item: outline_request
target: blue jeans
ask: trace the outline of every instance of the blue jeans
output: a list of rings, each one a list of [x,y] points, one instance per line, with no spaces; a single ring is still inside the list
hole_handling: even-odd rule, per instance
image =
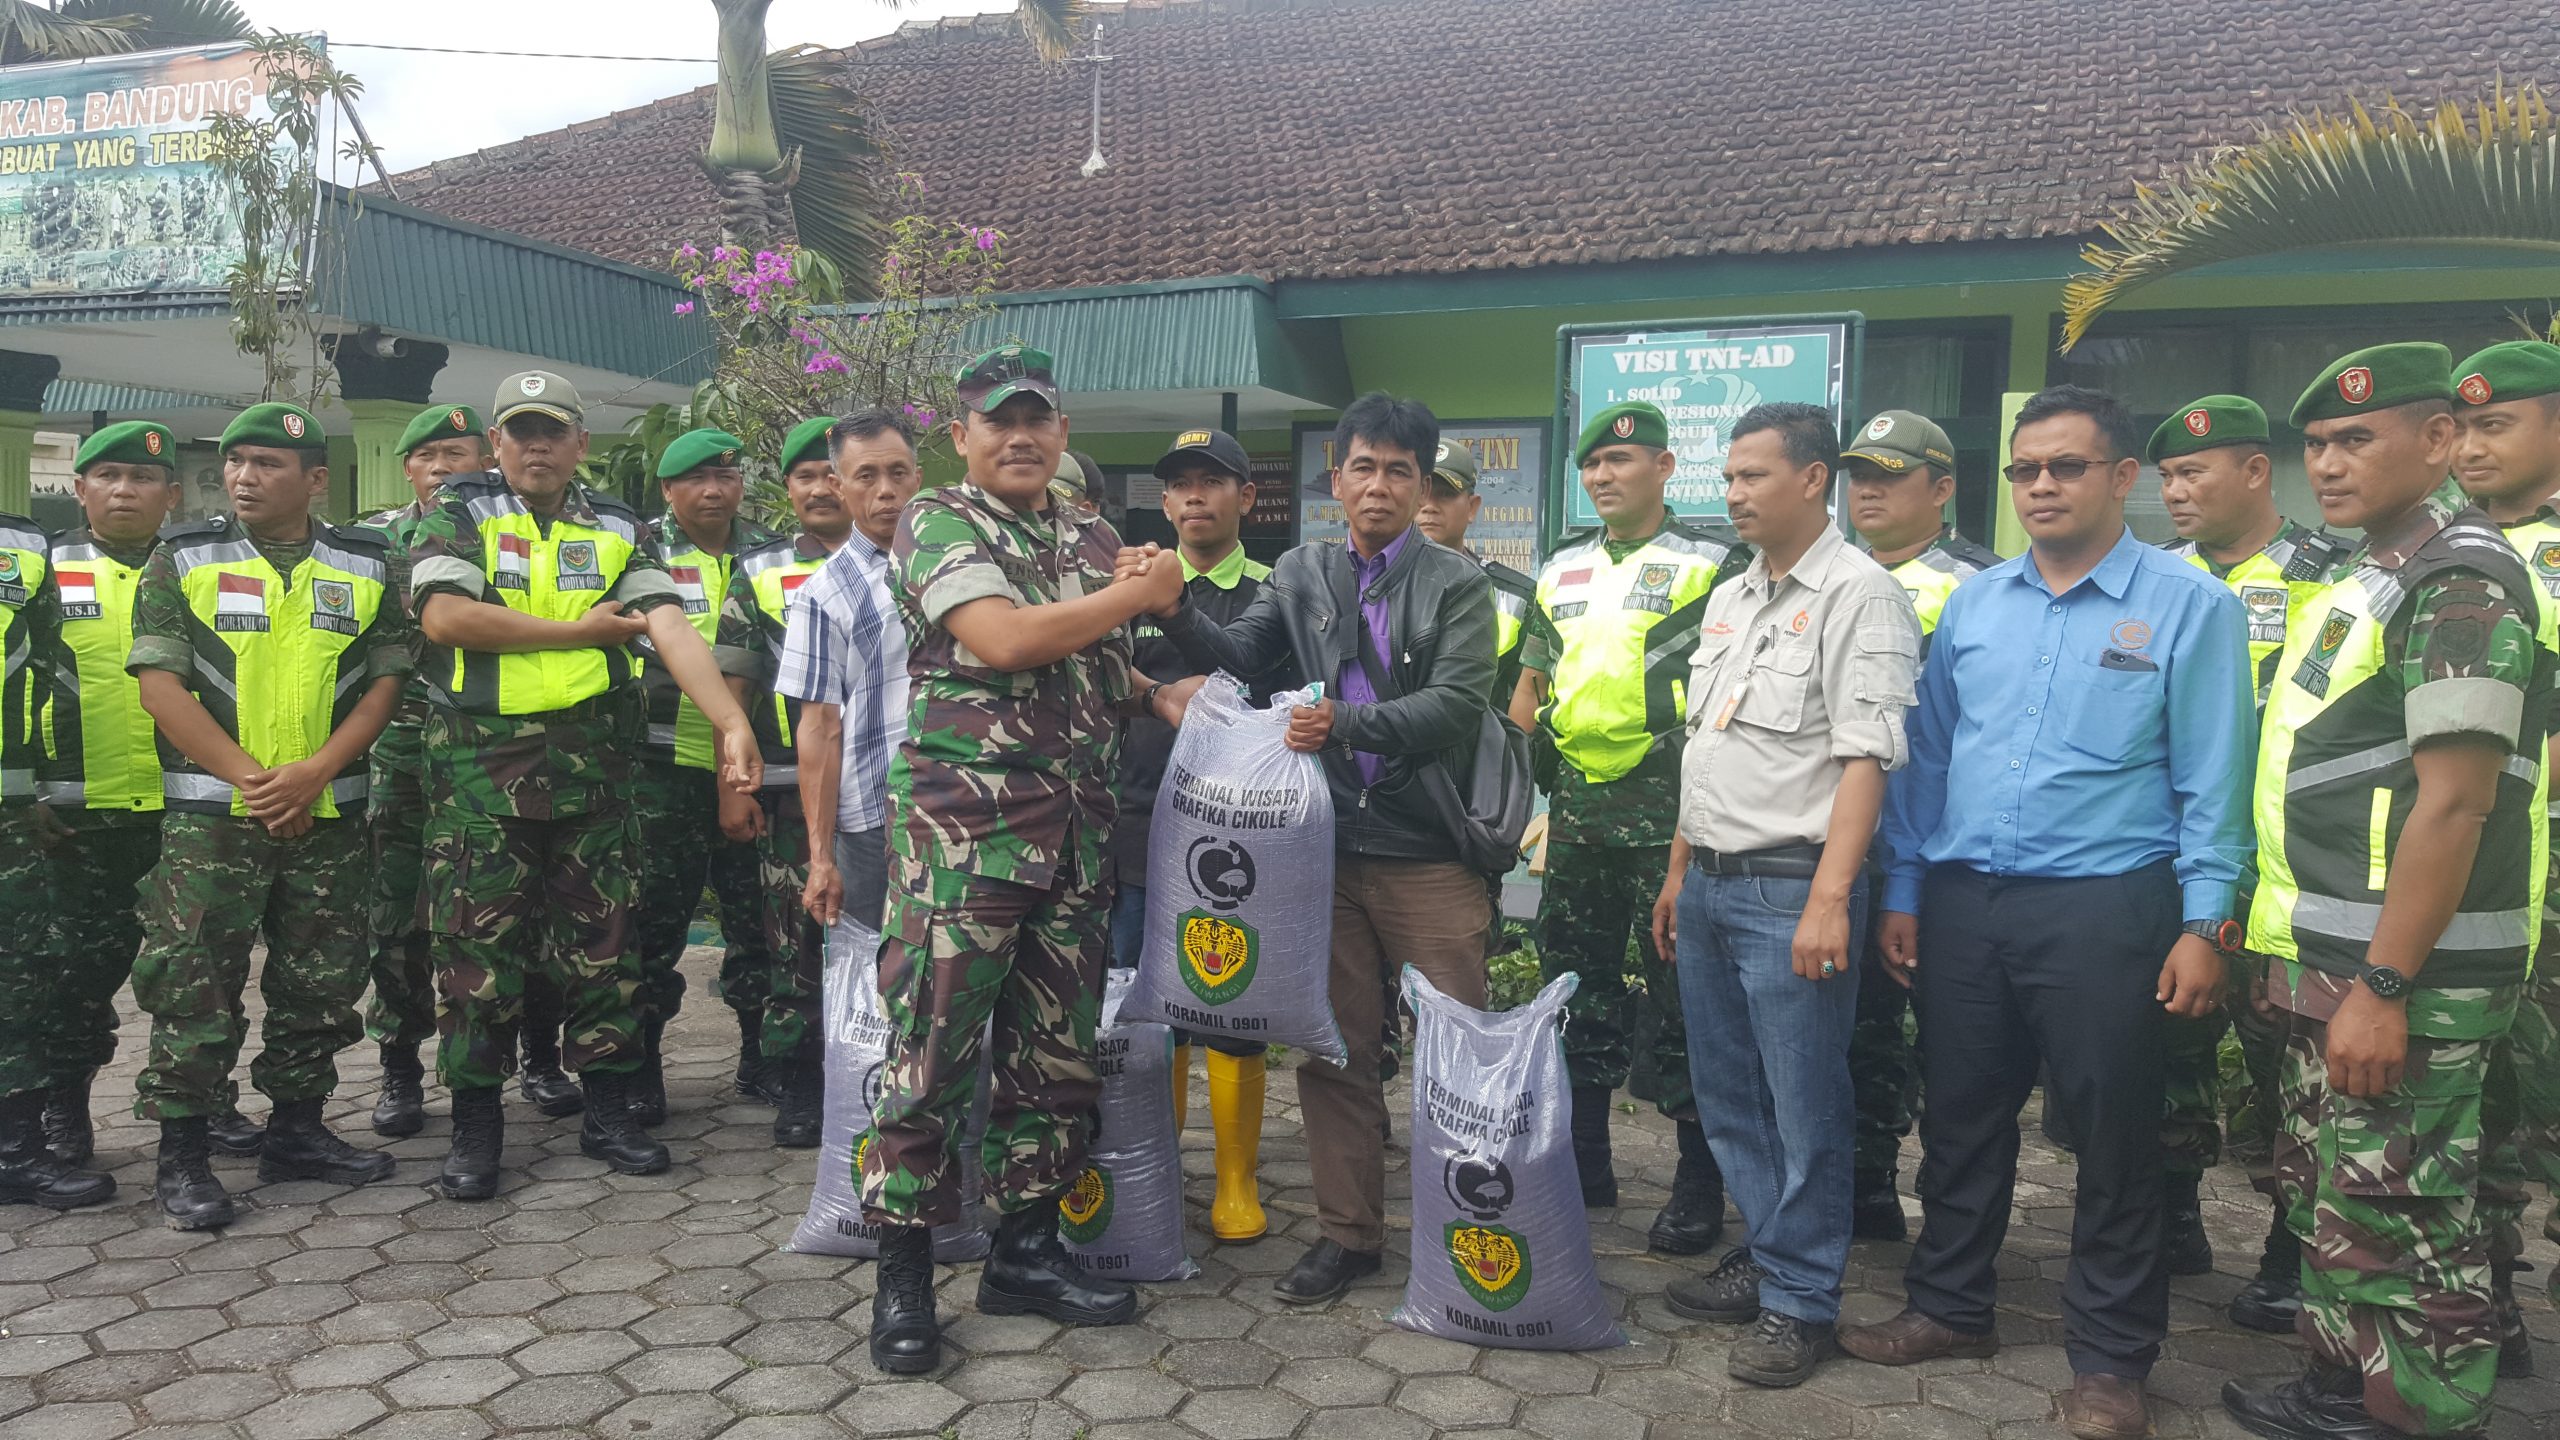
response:
[[[1143,949],[1147,895],[1147,886],[1120,882],[1110,918],[1108,966],[1113,969],[1133,969],[1139,964]]]
[[[1792,971],[1792,939],[1810,894],[1810,879],[1710,875],[1692,868],[1678,899],[1676,964],[1699,1120],[1741,1216],[1752,1257],[1767,1273],[1760,1296],[1762,1308],[1815,1324],[1837,1322],[1851,1221],[1854,1102],[1847,1057],[1855,1014],[1866,888],[1862,877],[1849,900],[1848,964],[1837,978],[1809,982]]]

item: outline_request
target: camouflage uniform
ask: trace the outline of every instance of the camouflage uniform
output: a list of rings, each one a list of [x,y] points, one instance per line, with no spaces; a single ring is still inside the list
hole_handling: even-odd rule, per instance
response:
[[[424,681],[413,677],[403,690],[396,712],[368,755],[370,785],[367,825],[371,878],[369,889],[372,994],[367,1013],[367,1035],[378,1044],[414,1049],[436,1034],[433,962],[427,935],[419,921],[425,811],[423,797],[423,728],[429,698]],[[422,501],[371,516],[365,523],[400,545],[427,510]]]
[[[362,840],[362,787],[323,790],[338,814],[318,814],[300,836],[278,840],[254,817],[180,807],[175,787],[143,904],[144,942],[132,969],[135,1001],[152,1019],[149,1058],[137,1082],[136,1116],[153,1121],[220,1116],[231,1107],[231,1073],[247,1030],[243,996],[251,971],[251,949],[263,937],[267,952],[258,978],[265,1005],[261,1052],[251,1065],[251,1083],[277,1104],[328,1097],[336,1087],[334,1056],[362,1034],[357,1009],[367,978],[366,916],[370,861]],[[203,622],[186,601],[173,546],[187,544],[203,526],[176,531],[146,566],[135,604],[133,666],[175,673],[200,692],[209,684],[197,659]],[[340,673],[357,678],[356,698],[376,680],[408,674],[413,665],[405,619],[387,586],[378,613],[339,658]],[[295,572],[319,563],[307,541],[278,547],[252,541],[272,568],[309,591],[317,582]],[[368,533],[314,526],[314,539],[344,544]],[[172,787],[182,779],[178,756],[163,746]],[[304,753],[319,749],[319,738],[304,735]],[[255,703],[245,695],[234,702],[245,712]],[[211,522],[236,534],[236,521]]]
[[[1068,660],[1023,674],[983,666],[940,623],[955,606],[989,596],[1038,605],[1107,586],[1120,541],[1106,521],[1067,515],[1059,505],[1025,514],[966,482],[922,494],[902,515],[893,548],[899,606],[911,641],[908,733],[891,765],[890,898],[879,985],[895,1038],[861,1175],[866,1215],[881,1224],[948,1223],[959,1216],[957,1121],[972,1105],[981,1045],[991,1045],[995,1101],[981,1156],[1001,1209],[1012,1213],[1054,1198],[1079,1174],[1099,1086],[1094,1054],[1111,897],[1104,846],[1117,814],[1112,788],[1116,709],[1132,698],[1132,644],[1124,628]]]
[[[53,1080],[47,1055],[54,968],[43,961],[41,947],[51,909],[42,850],[37,842],[33,764],[41,745],[38,716],[53,636],[47,600],[45,542],[31,520],[0,514],[0,993],[14,998],[0,1010],[0,1098],[48,1088]]]
[[[565,994],[565,1061],[574,1072],[627,1073],[641,1061],[634,1004],[640,970],[630,950],[635,836],[630,802],[645,714],[627,651],[607,658],[612,680],[603,692],[557,709],[514,714],[466,712],[440,686],[454,652],[422,643],[423,672],[439,687],[425,725],[423,920],[432,940],[440,998],[438,1072],[450,1090],[497,1088],[513,1072],[527,977],[547,969]],[[498,517],[522,510],[497,475],[448,482],[443,504],[414,529],[397,570],[413,615],[438,593],[498,604],[477,506]],[[636,614],[679,601],[652,549],[641,543],[610,590],[597,593]],[[595,530],[639,524],[626,507],[573,486],[557,519]]]
[[[742,1015],[761,1013],[760,1054],[774,1062],[795,1059],[818,1032],[823,981],[825,931],[801,904],[810,864],[809,841],[797,782],[796,747],[801,701],[776,694],[768,682],[754,697],[749,713],[764,753],[766,772],[761,798],[767,829],[755,848],[761,890],[762,942],[767,960],[762,973],[743,972],[735,985],[724,968],[721,994]],[[752,624],[752,647],[760,656],[778,657],[784,648],[789,610],[799,587],[832,553],[815,537],[805,534],[769,542],[738,564],[732,596]],[[760,567],[777,581],[768,592],[779,596],[785,608],[779,613],[758,598],[756,573]]]

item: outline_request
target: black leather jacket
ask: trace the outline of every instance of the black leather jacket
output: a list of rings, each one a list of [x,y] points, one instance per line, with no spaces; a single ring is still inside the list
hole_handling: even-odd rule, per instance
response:
[[[1338,702],[1330,740],[1322,756],[1336,810],[1338,852],[1378,858],[1456,860],[1459,852],[1414,779],[1414,765],[1437,754],[1459,775],[1467,774],[1495,669],[1493,588],[1475,559],[1409,532],[1408,542],[1376,586],[1389,607],[1388,679],[1397,696],[1364,706],[1339,702],[1337,679],[1365,634],[1345,541],[1303,544],[1284,555],[1248,610],[1222,626],[1187,605],[1163,623],[1165,633],[1199,669],[1251,675],[1285,664],[1291,687],[1322,680]],[[1378,785],[1364,788],[1353,750],[1387,757]]]

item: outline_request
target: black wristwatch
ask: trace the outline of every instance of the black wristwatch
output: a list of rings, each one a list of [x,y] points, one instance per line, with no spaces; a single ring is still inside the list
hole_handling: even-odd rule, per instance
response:
[[[2208,920],[2194,920],[2185,922],[2182,927],[2183,933],[2203,938],[2223,955],[2239,954],[2245,938],[2245,929],[2237,920],[2225,919],[2220,921]]]
[[[2397,1000],[2406,995],[2413,982],[2403,973],[2388,966],[2367,964],[2359,973],[2360,981],[2380,999]]]

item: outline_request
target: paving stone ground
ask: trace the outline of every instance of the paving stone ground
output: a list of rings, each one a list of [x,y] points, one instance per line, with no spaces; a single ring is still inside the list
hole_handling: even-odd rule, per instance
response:
[[[493,1204],[455,1205],[424,1189],[446,1147],[445,1095],[431,1088],[429,1130],[391,1147],[403,1162],[393,1181],[355,1191],[309,1183],[257,1186],[252,1161],[219,1161],[219,1172],[248,1202],[242,1221],[218,1236],[167,1231],[150,1203],[152,1130],[125,1115],[143,1028],[129,1017],[119,1063],[100,1080],[101,1155],[124,1189],[115,1206],[66,1214],[0,1207],[0,1439],[455,1440],[516,1436],[673,1440],[920,1435],[972,1440],[1425,1440],[1438,1435],[1562,1439],[1980,1440],[2056,1436],[2051,1391],[2069,1379],[2059,1343],[2058,1297],[2068,1246],[2071,1170],[2031,1130],[2003,1274],[2000,1356],[1892,1371],[1838,1360],[1796,1392],[1756,1391],[1725,1376],[1730,1331],[1672,1317],[1659,1293],[1685,1267],[1644,1253],[1643,1234],[1674,1167],[1669,1127],[1652,1114],[1622,1113],[1616,1126],[1626,1207],[1594,1215],[1599,1261],[1632,1343],[1581,1355],[1476,1350],[1389,1327],[1406,1271],[1400,1232],[1385,1276],[1315,1314],[1281,1306],[1268,1288],[1317,1234],[1291,1075],[1273,1074],[1263,1172],[1276,1234],[1252,1246],[1218,1247],[1206,1237],[1209,1132],[1197,1076],[1185,1155],[1198,1280],[1145,1288],[1139,1325],[1084,1332],[973,1313],[974,1266],[943,1271],[949,1360],[933,1376],[890,1382],[865,1362],[870,1267],[785,1250],[806,1198],[814,1154],[769,1148],[770,1110],[733,1098],[734,1026],[709,994],[711,954],[689,956],[695,1001],[673,1030],[671,1172],[618,1178],[577,1154],[576,1127],[510,1103],[506,1190]],[[2177,1282],[2167,1355],[2150,1382],[2161,1437],[2238,1436],[2213,1400],[2224,1378],[2298,1370],[2291,1342],[2234,1330],[2218,1314],[2253,1266],[2265,1214],[2237,1171],[2213,1176],[2207,1215],[2222,1258],[2218,1274]],[[1860,1243],[1850,1261],[1848,1319],[1878,1320],[1898,1309],[1905,1247]],[[2560,1440],[2560,1380],[2502,1383],[2493,1440]],[[369,1048],[351,1051],[332,1119],[361,1143],[378,1075]],[[2530,1310],[2545,1376],[2560,1375],[2560,1331],[2535,1275]],[[1403,1213],[1402,1164],[1390,1176],[1390,1209]]]

